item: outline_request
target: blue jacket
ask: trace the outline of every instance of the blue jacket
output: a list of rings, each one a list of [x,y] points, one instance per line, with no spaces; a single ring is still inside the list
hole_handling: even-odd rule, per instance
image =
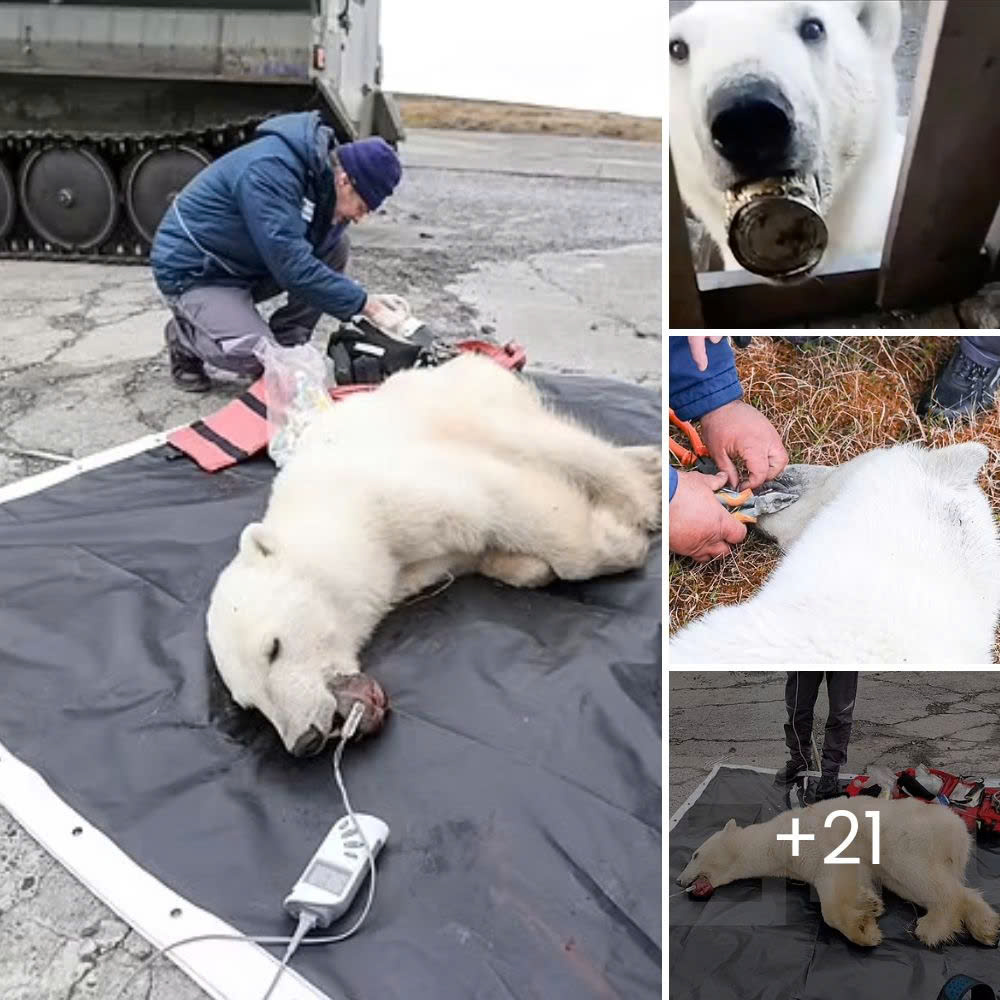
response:
[[[149,256],[155,281],[163,295],[177,296],[196,286],[219,285],[251,287],[269,279],[324,312],[346,320],[361,311],[368,297],[363,287],[328,267],[321,258],[329,251],[347,223],[332,225],[335,203],[334,175],[328,152],[335,141],[331,129],[322,124],[317,111],[276,116],[259,126],[254,140],[226,154],[199,172],[181,191],[159,225]]]
[[[703,372],[698,370],[691,355],[687,337],[672,335],[669,339],[669,405],[683,421],[696,419],[731,401],[741,399],[743,395],[729,342],[725,339],[717,344],[706,341],[708,368]],[[669,499],[673,497],[677,484],[677,470],[670,466]]]

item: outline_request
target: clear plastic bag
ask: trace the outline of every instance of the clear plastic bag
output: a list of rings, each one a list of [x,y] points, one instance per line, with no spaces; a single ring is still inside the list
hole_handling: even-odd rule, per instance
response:
[[[254,352],[264,366],[264,380],[267,403],[268,453],[279,468],[284,465],[294,450],[305,427],[320,413],[334,405],[329,395],[328,387],[332,382],[325,357],[312,344],[284,347],[270,341],[262,341]]]

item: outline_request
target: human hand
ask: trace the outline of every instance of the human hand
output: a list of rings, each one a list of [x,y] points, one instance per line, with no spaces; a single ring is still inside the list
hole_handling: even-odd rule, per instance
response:
[[[734,400],[700,417],[700,435],[711,456],[721,471],[725,473],[730,487],[755,489],[765,482],[778,477],[788,464],[788,455],[776,430],[763,414],[743,401]],[[748,478],[740,482],[732,458],[741,457],[748,471]]]
[[[378,302],[392,309],[402,311],[408,316],[412,314],[408,300],[402,296],[391,293],[379,293],[369,296]]]
[[[369,295],[361,313],[386,334],[398,336],[402,334],[404,325],[410,316],[409,306],[405,299],[394,295]]]
[[[699,371],[706,371],[708,366],[707,349],[704,341],[709,340],[713,343],[718,343],[725,338],[722,336],[713,336],[709,337],[699,336],[688,336],[688,342],[691,355]]]
[[[730,545],[743,541],[747,532],[746,525],[732,516],[713,493],[725,485],[725,473],[709,476],[693,471],[680,471],[674,496],[669,503],[669,550],[675,554],[689,556],[701,564],[730,553]]]

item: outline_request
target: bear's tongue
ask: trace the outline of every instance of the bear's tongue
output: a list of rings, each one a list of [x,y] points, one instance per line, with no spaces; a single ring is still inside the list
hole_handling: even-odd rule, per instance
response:
[[[689,889],[689,893],[692,897],[701,898],[707,898],[713,893],[714,888],[706,876],[700,875],[695,881]]]

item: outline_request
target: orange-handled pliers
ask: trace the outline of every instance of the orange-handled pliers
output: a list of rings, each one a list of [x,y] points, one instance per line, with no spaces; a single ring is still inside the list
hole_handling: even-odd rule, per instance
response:
[[[669,438],[669,450],[683,468],[700,472],[709,475],[716,475],[719,470],[715,462],[711,459],[707,448],[702,441],[697,431],[691,423],[680,419],[670,407],[669,412],[669,421],[671,425],[677,427],[688,438],[692,451]]]
[[[692,451],[669,438],[669,450],[683,469],[697,471],[707,475],[716,475],[720,470],[709,454],[697,431],[690,422],[681,420],[670,407],[669,412],[670,424],[680,429],[688,438]],[[749,512],[754,502],[754,496],[750,489],[739,491],[723,488],[715,492],[721,504],[729,509],[733,517],[745,523],[756,523],[757,517]]]

